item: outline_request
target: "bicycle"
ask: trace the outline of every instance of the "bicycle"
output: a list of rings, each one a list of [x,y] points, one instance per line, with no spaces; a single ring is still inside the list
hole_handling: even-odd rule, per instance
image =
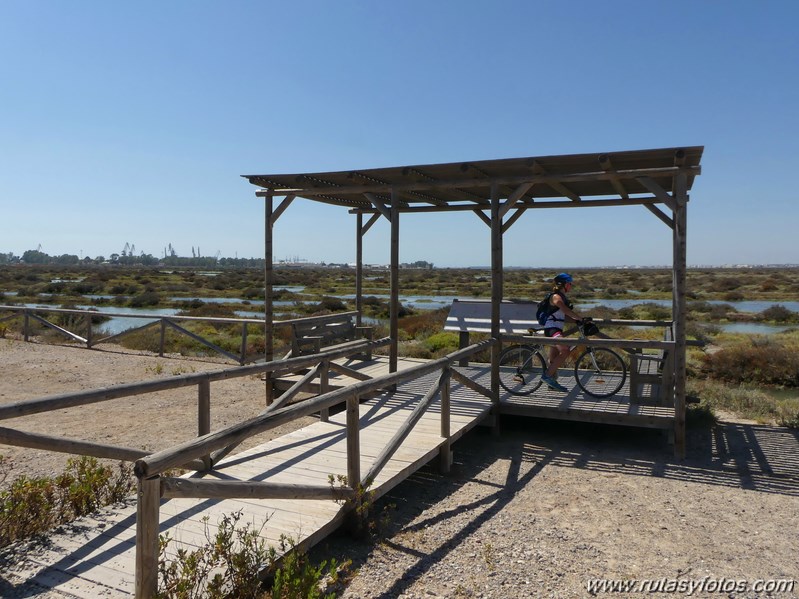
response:
[[[608,348],[587,346],[583,351],[579,352],[574,363],[574,375],[578,386],[587,395],[598,398],[607,398],[619,392],[625,383],[627,375],[627,366],[621,355]],[[500,372],[500,386],[513,395],[530,395],[542,385],[541,375],[546,371],[547,363],[542,352],[542,344],[523,343],[510,346],[502,351],[499,358]],[[594,323],[587,319],[575,325],[581,339],[586,339],[590,335],[598,334],[599,330]],[[542,335],[543,331],[530,329],[531,334]]]

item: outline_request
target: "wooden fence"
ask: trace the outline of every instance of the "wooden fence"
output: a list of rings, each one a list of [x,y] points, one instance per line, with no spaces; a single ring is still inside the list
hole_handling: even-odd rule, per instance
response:
[[[127,335],[150,328],[160,327],[159,356],[164,355],[167,330],[173,330],[190,338],[217,353],[241,365],[264,358],[263,354],[247,354],[248,329],[253,326],[265,327],[264,319],[248,318],[199,317],[150,314],[107,313],[88,310],[53,308],[37,308],[1,305],[0,312],[11,312],[0,318],[0,323],[21,318],[23,322],[22,333],[25,341],[29,341],[31,333],[31,321],[37,322],[90,349],[98,344],[115,341]],[[179,323],[198,322],[211,324],[234,325],[240,326],[240,353],[236,355],[220,347],[202,336],[190,331]],[[98,338],[93,333],[92,319],[98,317],[117,317],[141,319],[150,321],[141,326],[131,328],[119,333]],[[275,328],[283,327],[310,326],[316,323],[323,323],[334,317],[338,319],[345,317],[355,319],[357,311],[349,311],[335,314],[274,321]],[[82,319],[80,332],[69,330],[50,321],[44,316],[49,314],[58,315],[72,315]]]

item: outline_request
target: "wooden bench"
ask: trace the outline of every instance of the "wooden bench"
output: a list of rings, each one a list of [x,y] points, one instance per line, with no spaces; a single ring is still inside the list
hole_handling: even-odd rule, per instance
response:
[[[355,321],[356,312],[341,313],[298,319],[290,322],[291,330],[291,352],[285,357],[294,357],[311,354],[318,353],[324,348],[328,349],[347,342],[363,339],[373,340],[373,328],[369,326],[356,326]],[[371,348],[367,351],[357,356],[364,360],[371,359]]]
[[[673,406],[674,400],[673,386],[674,376],[674,365],[673,354],[665,349],[652,353],[630,352],[630,402],[636,404],[645,404],[663,406]],[[673,341],[673,335],[671,327],[666,327],[664,337],[664,341]]]
[[[491,300],[462,300],[454,299],[444,326],[444,330],[459,332],[459,348],[466,348],[470,343],[470,333],[491,333]],[[530,329],[542,329],[536,318],[537,302],[504,300],[500,305],[500,312],[499,325],[501,334],[516,335],[528,335]],[[467,365],[466,361],[461,361],[460,365]]]

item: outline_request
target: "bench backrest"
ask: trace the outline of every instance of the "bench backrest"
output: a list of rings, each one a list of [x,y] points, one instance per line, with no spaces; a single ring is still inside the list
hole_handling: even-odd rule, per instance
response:
[[[324,347],[345,341],[354,340],[357,335],[357,329],[353,320],[352,313],[342,313],[340,314],[332,314],[327,316],[310,318],[306,320],[302,319],[291,323],[292,335],[292,354],[296,356],[305,353],[315,353],[319,351],[320,347]]]
[[[491,302],[487,300],[461,300],[455,299],[452,304],[449,314],[445,322],[444,330],[449,331],[491,333]],[[507,334],[526,335],[529,329],[542,329],[536,318],[537,302],[529,301],[516,301],[504,300],[500,305],[500,333]]]

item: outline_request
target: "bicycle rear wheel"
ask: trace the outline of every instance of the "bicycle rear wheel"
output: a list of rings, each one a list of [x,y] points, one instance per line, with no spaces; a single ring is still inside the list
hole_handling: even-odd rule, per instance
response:
[[[599,398],[609,397],[617,393],[622,387],[626,379],[626,366],[622,357],[612,350],[605,348],[589,348],[576,359],[574,371],[576,382],[585,394]]]
[[[500,353],[499,376],[500,385],[508,392],[514,395],[528,395],[534,392],[541,384],[541,376],[545,372],[546,364],[544,359],[540,352],[533,347],[522,345],[515,345],[507,348]]]

